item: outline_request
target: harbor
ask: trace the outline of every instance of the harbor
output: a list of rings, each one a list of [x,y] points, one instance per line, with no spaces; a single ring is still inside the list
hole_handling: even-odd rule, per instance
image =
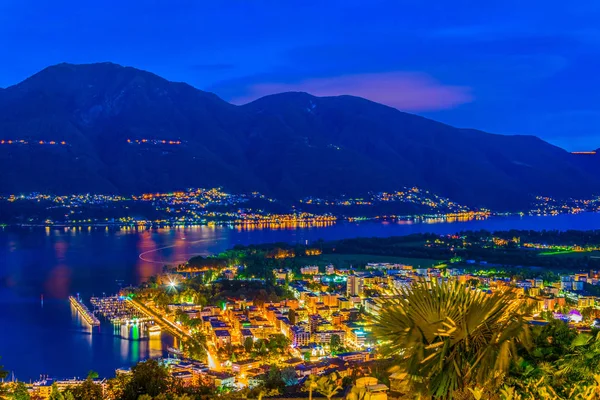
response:
[[[122,296],[109,296],[107,297],[92,297],[90,300],[94,308],[93,313],[100,315],[115,325],[129,325],[154,324],[154,318],[147,316],[135,307]]]
[[[92,326],[99,326],[100,322],[98,318],[88,309],[78,297],[69,296],[69,300],[71,304],[78,312],[85,321]]]

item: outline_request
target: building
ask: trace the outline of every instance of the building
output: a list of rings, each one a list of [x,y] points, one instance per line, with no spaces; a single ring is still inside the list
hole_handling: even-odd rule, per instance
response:
[[[56,385],[59,391],[64,391],[65,389],[74,387],[82,384],[84,380],[75,379],[59,380],[48,379],[50,378],[33,383],[32,387],[33,389],[33,394],[39,398],[44,400],[49,399],[52,389],[53,384],[57,384]],[[105,390],[105,380],[96,380],[93,382],[100,384],[103,390]]]
[[[214,332],[214,339],[216,347],[219,348],[224,347],[230,344],[231,344],[231,335],[229,331],[227,330],[218,330]]]
[[[594,307],[595,305],[595,298],[590,296],[580,296],[578,299],[578,308],[583,309],[581,308]]]
[[[363,295],[364,282],[363,278],[356,275],[350,275],[347,279],[346,293],[348,297],[359,296]]]
[[[544,283],[543,284],[543,279],[539,278],[536,278],[534,281],[534,287],[540,288],[543,287]]]
[[[339,299],[338,297],[338,305],[340,310],[353,308],[352,307],[353,305],[348,298],[344,297],[340,297]]]
[[[331,336],[337,335],[340,339],[340,343],[344,343],[345,337],[345,331],[339,330],[329,330],[325,331],[320,331],[312,333],[312,341],[317,344],[331,344]]]
[[[376,316],[380,314],[381,308],[381,304],[377,300],[370,298],[363,300],[363,304],[365,312],[369,314],[374,315]]]
[[[322,293],[320,297],[322,301],[325,306],[334,307],[338,307],[338,301],[339,295],[334,293]]]
[[[233,280],[235,277],[235,272],[231,270],[227,269],[228,270],[223,271],[222,276],[223,274],[224,279],[229,280]]]
[[[259,368],[260,366],[260,361],[254,360],[247,360],[243,361],[238,361],[234,363],[232,363],[231,368],[232,368],[232,372],[237,373],[244,373],[252,369]]]
[[[253,339],[253,335],[251,330],[249,329],[243,328],[241,329],[240,330],[240,344],[244,344],[247,338]]]
[[[229,387],[233,388],[235,385],[235,375],[224,372],[209,371],[206,376],[211,383],[216,387]]]
[[[191,371],[183,370],[179,370],[181,371],[175,371],[171,372],[171,376],[184,386],[190,386],[194,384],[194,376]]]
[[[328,322],[324,320],[322,316],[318,314],[315,314],[310,316],[309,320],[310,332],[315,332],[317,329],[320,324]]]
[[[297,347],[307,346],[310,342],[311,334],[305,326],[291,326],[290,331],[292,346]]]
[[[348,339],[349,343],[354,346],[359,348],[364,347],[366,340],[366,332],[365,332],[361,329],[352,329],[350,332]]]
[[[364,377],[356,380],[356,387],[363,390],[365,393],[363,399],[366,400],[387,400],[388,396],[387,395],[389,388],[385,385],[378,382],[377,378],[369,377]]]
[[[569,281],[564,281],[564,280],[560,282],[560,289],[563,290],[571,290],[573,285],[573,282]]]
[[[277,270],[273,270],[274,275],[276,280],[285,280],[289,279],[290,281],[293,277],[293,274],[291,270],[287,269],[279,269]]]
[[[313,266],[307,266],[301,267],[300,271],[302,275],[315,275],[319,274],[319,267],[315,265]]]
[[[411,269],[411,267],[407,265],[394,263],[369,263],[365,266],[367,270],[371,269],[372,270],[385,270],[383,271],[392,270],[396,270]]]
[[[370,352],[364,351],[358,351],[356,352],[350,352],[342,353],[337,355],[338,358],[345,362],[358,362],[360,363],[365,362],[370,360],[371,356]]]

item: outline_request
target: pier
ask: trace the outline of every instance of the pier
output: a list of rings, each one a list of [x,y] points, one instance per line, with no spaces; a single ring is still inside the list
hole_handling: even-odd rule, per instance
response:
[[[95,316],[83,303],[80,299],[73,296],[69,296],[70,303],[71,303],[85,321],[89,324],[93,326],[100,326],[100,321]]]

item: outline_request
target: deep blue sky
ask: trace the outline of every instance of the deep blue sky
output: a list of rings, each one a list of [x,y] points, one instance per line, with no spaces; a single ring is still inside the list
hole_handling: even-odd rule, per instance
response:
[[[497,133],[534,134],[569,150],[592,149],[600,146],[600,1],[463,1],[376,1],[245,0],[231,1],[180,0],[161,1],[1,0],[0,5],[0,87],[10,86],[49,65],[61,62],[83,63],[109,61],[152,71],[168,79],[187,82],[199,88],[212,91],[229,101],[241,103],[271,92],[287,90],[304,90],[318,94],[353,94],[362,96],[461,127],[471,127]]]

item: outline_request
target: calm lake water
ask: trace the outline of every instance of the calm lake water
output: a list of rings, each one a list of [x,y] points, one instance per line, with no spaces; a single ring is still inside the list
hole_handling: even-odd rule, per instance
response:
[[[241,244],[277,242],[302,243],[319,239],[329,240],[362,236],[375,236],[380,237],[425,232],[445,234],[463,230],[554,229],[600,229],[600,214],[586,214],[547,217],[507,217],[476,221],[434,224],[394,222],[341,223],[326,227],[270,230],[245,230],[223,227],[200,227],[148,230],[114,230],[102,228],[79,229],[9,228],[0,231],[0,358],[0,364],[21,380],[37,379],[43,373],[59,378],[78,376],[84,378],[89,370],[95,370],[102,376],[113,376],[116,368],[130,366],[143,359],[163,355],[166,347],[172,344],[172,339],[164,333],[160,339],[146,340],[135,340],[126,332],[115,332],[110,324],[103,322],[101,327],[92,329],[79,319],[67,300],[68,295],[78,293],[87,301],[91,296],[116,293],[122,285],[136,284],[161,271],[164,264],[182,262],[197,254],[207,255]]]

